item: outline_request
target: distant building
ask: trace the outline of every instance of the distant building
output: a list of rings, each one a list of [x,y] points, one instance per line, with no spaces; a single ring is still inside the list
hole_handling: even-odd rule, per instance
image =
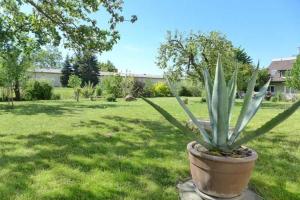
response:
[[[61,69],[36,69],[29,72],[29,75],[31,79],[40,80],[45,80],[50,82],[53,86],[57,87],[61,87],[60,77],[62,76]],[[162,75],[139,74],[127,73],[107,72],[106,72],[100,72],[99,77],[101,82],[101,78],[109,76],[119,75],[123,77],[128,76],[130,76],[136,79],[137,80],[144,82],[147,80],[148,80],[154,83],[162,81],[165,81]]]
[[[44,80],[48,81],[55,87],[60,87],[61,85],[60,78],[62,75],[61,69],[35,69],[31,71],[29,71],[29,76],[31,79],[40,80]]]
[[[287,87],[285,83],[286,82],[286,78],[288,75],[293,66],[294,62],[296,61],[296,57],[289,57],[285,58],[273,59],[271,63],[268,68],[269,73],[271,78],[271,82],[269,87],[269,91],[273,94],[278,93],[294,93],[297,91],[295,91],[291,88]]]

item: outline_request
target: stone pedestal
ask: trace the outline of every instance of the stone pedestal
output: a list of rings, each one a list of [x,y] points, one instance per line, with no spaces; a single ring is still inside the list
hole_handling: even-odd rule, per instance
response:
[[[191,179],[187,181],[182,183],[179,183],[177,186],[179,190],[180,199],[183,200],[262,200],[262,198],[249,189],[248,189],[241,194],[240,196],[228,199],[229,198],[223,199],[225,198],[218,198],[209,196],[199,191],[196,187]]]

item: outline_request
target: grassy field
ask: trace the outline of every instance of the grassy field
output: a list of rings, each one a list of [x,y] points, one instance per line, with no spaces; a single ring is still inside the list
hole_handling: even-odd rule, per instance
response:
[[[164,199],[178,199],[176,185],[179,181],[189,177],[189,169],[186,148],[186,144],[194,138],[183,134],[169,125],[158,113],[140,99],[135,102],[126,102],[119,100],[115,103],[108,103],[100,100],[92,102],[84,99],[77,103],[72,100],[25,102],[17,102],[14,110],[9,109],[5,103],[0,104],[0,196],[1,200],[12,199],[23,200],[46,199],[53,200],[66,199],[70,200],[99,199],[151,199],[155,200]],[[247,145],[257,150],[259,157],[250,185],[254,189],[263,197],[268,200],[295,200],[300,199],[300,111],[267,135]],[[257,127],[288,106],[284,104],[265,103],[256,116],[249,125],[247,131]],[[184,122],[187,118],[173,98],[158,98],[154,100]],[[198,98],[191,98],[188,106],[201,118],[207,118],[206,104],[201,104]],[[240,102],[233,112],[236,119],[240,107]]]

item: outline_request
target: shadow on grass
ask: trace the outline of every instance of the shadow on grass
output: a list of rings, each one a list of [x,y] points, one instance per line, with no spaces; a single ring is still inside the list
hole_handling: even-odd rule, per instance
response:
[[[42,102],[36,101],[38,102],[22,102],[20,105],[19,102],[15,103],[13,110],[9,105],[5,104],[0,104],[0,110],[4,110],[5,112],[14,114],[15,115],[32,115],[41,114],[54,115],[73,114],[81,110],[82,109],[104,109],[114,107],[126,106],[127,105],[114,104],[95,102],[93,103],[95,104],[80,104],[76,102],[61,102],[57,103],[53,101],[49,102],[51,103]]]
[[[168,126],[163,125],[159,122],[135,119],[130,119],[114,116],[106,116],[105,119],[109,121],[117,121],[122,129],[128,132],[126,137],[117,134],[109,137],[96,132],[86,134],[72,135],[68,135],[56,132],[41,132],[28,135],[11,136],[7,135],[7,137],[14,137],[10,144],[0,141],[0,146],[9,147],[3,150],[0,159],[0,168],[4,169],[4,174],[0,174],[0,199],[4,199],[13,198],[32,189],[30,186],[32,176],[43,171],[51,171],[56,164],[63,165],[66,170],[78,170],[86,176],[93,171],[106,172],[110,174],[122,174],[113,176],[111,182],[117,183],[115,187],[109,187],[101,186],[105,192],[94,192],[84,189],[80,185],[82,180],[74,174],[69,185],[60,185],[63,192],[56,194],[47,194],[37,198],[42,199],[124,199],[126,196],[131,195],[127,189],[138,191],[133,198],[138,199],[165,199],[162,189],[149,193],[144,182],[139,178],[143,177],[155,184],[159,188],[174,187],[178,179],[178,175],[187,176],[187,170],[179,171],[165,167],[161,165],[162,160],[153,162],[153,159],[165,158],[167,156],[178,156],[178,152],[184,152],[186,143],[192,139],[181,134],[177,131]],[[88,121],[79,123],[78,126],[94,126],[99,129],[104,126],[114,133],[114,127],[106,123],[95,120]],[[33,153],[26,155],[20,155],[13,153],[11,148],[15,145],[20,145],[25,149]],[[132,127],[137,125],[137,123],[143,127],[143,132],[135,131]],[[12,177],[4,181],[3,177]],[[84,162],[87,158],[90,162]],[[155,143],[149,144],[151,140]],[[146,159],[152,161],[147,163]],[[1,137],[6,137],[3,133]]]

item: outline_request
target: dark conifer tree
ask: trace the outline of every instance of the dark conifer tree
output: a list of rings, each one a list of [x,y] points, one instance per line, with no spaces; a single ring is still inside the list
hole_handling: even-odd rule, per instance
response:
[[[60,78],[61,83],[63,87],[67,87],[68,83],[69,77],[73,72],[73,69],[69,56],[67,56],[64,62],[62,70],[62,76]]]

